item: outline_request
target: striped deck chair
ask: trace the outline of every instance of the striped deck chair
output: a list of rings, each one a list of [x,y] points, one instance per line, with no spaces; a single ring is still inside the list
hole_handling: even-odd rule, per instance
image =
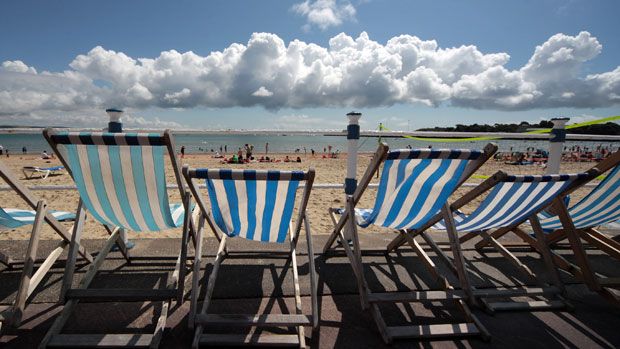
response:
[[[313,168],[306,172],[300,171],[272,171],[209,169],[194,169],[184,166],[183,173],[193,195],[201,212],[197,232],[197,256],[201,255],[204,220],[212,230],[221,238],[212,270],[208,278],[206,293],[201,311],[197,314],[197,305],[199,292],[200,260],[194,264],[193,284],[190,308],[190,327],[195,327],[194,348],[204,345],[248,345],[279,346],[288,345],[305,347],[304,325],[310,325],[315,329],[318,324],[317,289],[310,226],[306,213],[306,209],[315,175]],[[218,314],[208,313],[218,271],[224,258],[233,258],[227,248],[227,239],[238,238],[274,244],[282,244],[287,240],[287,234],[290,242],[289,261],[292,265],[296,307],[294,314]],[[296,247],[301,231],[303,223],[308,247],[309,269],[311,287],[312,311],[311,315],[303,315],[298,277]],[[297,334],[268,334],[258,332],[246,335],[203,333],[208,327],[214,325],[237,326],[253,328],[257,331],[264,327],[296,327]],[[196,180],[206,179],[210,204],[210,210],[197,186]],[[304,191],[299,203],[297,219],[292,222],[297,190],[301,182],[305,183]],[[272,253],[261,250],[261,255]]]
[[[620,299],[608,288],[620,288],[620,280],[616,278],[599,278],[594,271],[588,260],[582,241],[586,242],[616,259],[620,260],[620,243],[603,233],[597,230],[597,227],[620,220],[620,152],[615,152],[588,171],[592,180],[605,172],[609,172],[604,180],[571,207],[566,209],[566,202],[562,201],[562,207],[556,207],[554,212],[541,212],[538,217],[545,234],[544,242],[549,246],[565,239],[569,240],[570,246],[573,250],[577,265],[573,264],[558,254],[552,252],[553,259],[557,266],[573,274],[584,281],[590,289],[599,293],[609,300],[620,305]],[[534,248],[539,246],[538,240],[519,227],[510,230]],[[565,196],[571,192],[579,188],[589,181],[581,181],[572,185],[563,195]],[[510,231],[503,231],[495,232],[490,236],[496,239]],[[476,243],[476,248],[480,249],[489,243],[486,239]],[[562,212],[570,217],[570,222],[565,218],[562,223]],[[573,226],[569,229],[564,228],[567,223]]]
[[[488,332],[469,310],[463,293],[452,290],[447,280],[439,274],[434,263],[415,239],[419,231],[423,232],[427,227],[441,220],[441,209],[453,192],[496,152],[497,146],[489,143],[483,151],[469,150],[435,150],[429,149],[388,151],[387,144],[380,145],[354,194],[347,199],[346,209],[333,208],[329,210],[334,225],[334,229],[327,241],[323,251],[326,256],[331,253],[337,238],[350,261],[358,284],[362,308],[369,308],[385,342],[389,343],[398,338],[432,338],[482,335],[485,340],[489,338]],[[357,225],[364,227],[372,225],[394,229],[399,234],[391,245],[404,241],[410,245],[428,270],[432,274],[441,290],[433,291],[375,293],[371,292],[365,280],[362,262],[362,255],[357,234]],[[434,324],[418,326],[387,326],[379,310],[378,303],[393,303],[424,302],[426,301],[456,302],[457,306],[464,311],[468,322],[456,324],[452,323]],[[382,162],[384,164],[373,210],[356,209],[358,201]],[[445,254],[437,245],[430,245],[439,254]],[[346,242],[350,238],[354,249]]]
[[[490,231],[509,231],[529,220],[539,241],[544,241],[544,234],[537,215],[549,206],[563,204],[563,195],[576,183],[582,183],[592,177],[593,173],[585,173],[565,175],[521,176],[508,175],[500,171],[450,205],[446,204],[443,209],[444,221],[434,225],[434,229],[447,230],[451,245],[456,257],[454,261],[461,286],[474,303],[481,302],[485,308],[491,312],[505,310],[541,310],[562,308],[570,305],[564,300],[565,289],[554,263],[552,255],[546,244],[539,244],[536,249],[541,253],[548,276],[551,280],[550,284],[536,275],[514,255],[491,236]],[[458,235],[460,233],[475,233],[482,237],[521,272],[528,278],[528,284],[514,287],[501,287],[485,289],[478,289],[471,284],[465,264]],[[490,191],[475,211],[468,215],[457,213],[459,208]],[[543,300],[521,302],[505,301],[490,302],[489,299],[525,297],[548,298]],[[537,287],[530,287],[529,281],[535,283]],[[568,222],[563,219],[563,225],[567,226]]]
[[[76,243],[80,241],[86,211],[107,230],[110,236],[91,267],[81,280],[77,288],[71,288],[75,266],[75,252],[70,249],[61,291],[61,300],[64,304],[64,308],[42,341],[40,347],[53,346],[157,346],[161,338],[171,300],[176,297],[178,303],[182,300],[189,229],[184,229],[181,240],[180,253],[174,271],[163,289],[88,288],[112,247],[116,244],[128,263],[130,258],[122,233],[126,230],[141,231],[158,231],[180,227],[184,221],[187,205],[169,205],[165,172],[165,158],[168,157],[171,163],[179,192],[185,204],[187,195],[183,188],[183,181],[174,149],[173,140],[170,131],[159,134],[80,132],[57,132],[47,128],[43,134],[75,182],[80,196],[77,214],[77,223],[72,238]],[[161,313],[152,334],[60,334],[62,329],[79,302],[111,302],[136,302],[141,301],[162,302]]]
[[[16,261],[7,255],[0,252],[0,262],[9,268],[13,268],[18,264],[23,264],[21,277],[15,299],[11,305],[5,306],[0,306],[0,325],[7,325],[4,327],[16,327],[20,325],[23,314],[27,301],[36,289],[50,269],[61,255],[68,247],[71,240],[69,232],[59,221],[71,221],[76,217],[73,213],[49,210],[45,201],[37,199],[12,173],[6,165],[0,162],[0,176],[24,201],[32,210],[0,208],[0,231],[6,231],[15,229],[32,224],[32,228],[28,247],[23,262]],[[33,275],[42,225],[47,223],[62,239],[55,249],[48,255]],[[78,246],[77,251],[85,260],[92,262],[93,258],[83,247]]]

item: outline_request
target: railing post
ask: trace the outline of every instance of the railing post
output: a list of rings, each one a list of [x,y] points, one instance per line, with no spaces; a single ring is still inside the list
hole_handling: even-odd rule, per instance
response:
[[[357,154],[358,142],[360,133],[359,120],[362,114],[355,112],[351,112],[347,114],[348,119],[347,134],[347,171],[345,181],[345,202],[350,204],[353,200],[349,200],[353,195],[357,187],[357,181],[356,177],[357,169]],[[351,241],[352,237],[352,233],[345,225],[344,234],[347,240]],[[346,210],[353,209],[347,205]],[[355,224],[354,222],[350,222],[350,224]]]
[[[123,110],[116,108],[110,108],[105,110],[109,117],[108,132],[115,133],[123,133],[122,126],[122,122],[121,118],[123,113]],[[135,244],[129,241],[126,233],[125,229],[120,229],[119,234],[125,245],[127,249],[131,249]],[[123,247],[118,246],[119,249]]]
[[[108,132],[119,133],[123,132],[122,131],[122,123],[121,119],[123,112],[122,110],[115,108],[110,108],[105,110],[109,117],[108,130]]]
[[[550,141],[548,159],[545,174],[558,174],[560,171],[560,167],[565,139],[566,139],[566,133],[565,126],[569,119],[570,118],[554,118],[550,120],[553,122],[553,127],[550,133],[549,143]]]

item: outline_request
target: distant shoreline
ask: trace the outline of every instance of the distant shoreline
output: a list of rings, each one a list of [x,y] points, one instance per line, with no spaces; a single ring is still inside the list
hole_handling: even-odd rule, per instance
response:
[[[371,137],[400,138],[408,136],[424,139],[442,138],[449,139],[488,137],[497,137],[506,140],[545,140],[549,139],[549,134],[531,134],[500,132],[453,132],[431,131],[387,131],[363,130],[359,133],[362,138],[367,137]],[[173,133],[179,135],[244,135],[267,136],[327,136],[342,137],[346,136],[346,130],[235,130],[231,129],[223,130],[204,130],[172,129]],[[606,142],[610,141],[615,142],[620,141],[620,136],[608,135],[567,134],[565,139],[573,141],[599,141]],[[0,134],[41,134],[44,128],[36,127],[29,128],[24,127],[20,128],[0,128]],[[58,128],[56,129],[77,132],[101,132],[102,128]],[[124,132],[153,133],[159,133],[164,131],[164,129],[136,129],[126,128]]]

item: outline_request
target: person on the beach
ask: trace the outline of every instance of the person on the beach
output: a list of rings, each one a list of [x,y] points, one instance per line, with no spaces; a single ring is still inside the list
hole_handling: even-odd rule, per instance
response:
[[[184,158],[185,154],[185,146],[181,146],[181,151],[180,149],[181,154],[181,158]]]
[[[24,146],[22,149],[22,153],[25,154],[27,153],[27,148]]]
[[[4,150],[4,149],[2,145],[0,145],[0,155],[2,155]]]
[[[311,148],[311,151],[312,157],[315,157],[315,150]]]
[[[51,159],[50,155],[45,151],[47,150],[44,150],[41,154],[41,158],[44,159]],[[1,152],[0,154],[2,154]]]
[[[269,147],[269,143],[267,141],[265,144],[265,154],[268,154]]]
[[[296,158],[296,162],[298,163],[301,163],[302,161],[300,157],[299,156]]]
[[[291,161],[288,155],[286,155],[284,161],[285,162],[290,162]]]
[[[224,145],[224,153],[227,153],[227,145]]]

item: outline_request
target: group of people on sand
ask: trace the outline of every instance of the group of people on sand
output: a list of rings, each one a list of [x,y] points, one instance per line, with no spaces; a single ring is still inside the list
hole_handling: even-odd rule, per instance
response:
[[[512,146],[508,152],[498,152],[495,156],[495,160],[502,161],[506,164],[513,165],[539,165],[544,166],[547,162],[549,154],[545,149],[537,149],[533,147],[528,147],[525,152],[519,151],[513,151]],[[587,147],[576,146],[568,147],[564,147],[562,155],[562,161],[573,162],[585,162],[594,161],[598,162],[607,157],[613,152],[612,146],[606,146],[599,145],[594,150]]]
[[[220,156],[221,160],[220,163],[225,164],[233,164],[256,163],[264,163],[293,162],[301,163],[302,161],[301,157],[296,157],[296,159],[291,159],[287,154],[284,159],[279,159],[271,158],[268,156],[262,156],[257,159],[252,156],[250,158],[246,157],[244,158],[238,154],[234,154],[229,158],[222,156]]]
[[[602,144],[595,147],[597,148],[592,149],[588,147],[575,146],[569,147],[564,147],[563,158],[562,156],[563,161],[574,162],[587,162],[594,161],[598,162],[607,157],[613,152],[613,146],[603,146]]]

